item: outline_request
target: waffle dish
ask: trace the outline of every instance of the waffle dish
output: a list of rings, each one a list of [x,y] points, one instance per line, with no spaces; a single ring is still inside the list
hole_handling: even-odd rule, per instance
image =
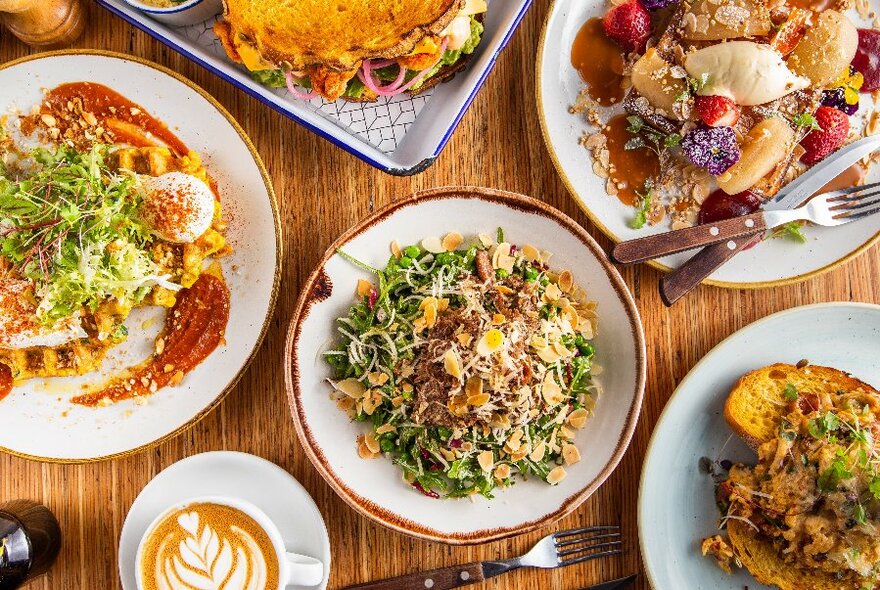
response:
[[[584,112],[596,129],[584,135],[583,144],[592,154],[594,172],[606,180],[606,192],[635,207],[634,229],[667,221],[675,229],[753,213],[799,175],[852,140],[877,131],[876,115],[863,116],[858,113],[862,94],[879,88],[876,56],[880,31],[858,28],[845,12],[853,7],[845,0],[805,8],[779,0],[615,0],[591,34],[603,36],[602,43],[616,47],[620,55],[612,76],[618,94],[608,101],[596,101],[596,88],[589,88],[590,63],[579,68],[588,85],[573,111]],[[838,179],[843,187],[862,182],[872,162],[866,158]],[[798,224],[782,230],[795,237],[802,237]],[[606,107],[617,101],[619,115]]]
[[[163,123],[108,87],[87,82],[64,84],[46,92],[44,99],[29,115],[5,118],[0,143],[0,356],[0,399],[14,390],[14,385],[28,379],[75,376],[99,371],[106,353],[129,337],[128,316],[136,307],[155,306],[167,309],[165,325],[155,342],[153,354],[139,365],[127,369],[96,390],[88,390],[72,398],[72,402],[96,407],[131,398],[144,399],[164,386],[177,384],[223,341],[229,310],[229,294],[217,259],[232,252],[225,236],[226,225],[216,186],[198,153],[189,150]]]

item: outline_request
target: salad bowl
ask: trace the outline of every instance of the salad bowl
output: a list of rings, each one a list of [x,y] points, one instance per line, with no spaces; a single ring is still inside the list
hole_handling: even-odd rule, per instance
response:
[[[622,457],[630,441],[640,411],[645,381],[645,345],[639,314],[625,284],[597,244],[576,222],[541,201],[512,193],[483,188],[449,187],[422,192],[397,202],[344,233],[327,251],[303,287],[290,327],[285,352],[285,375],[290,407],[299,439],[307,456],[338,495],[361,514],[392,529],[421,538],[453,544],[477,544],[545,527],[573,511],[605,481]],[[509,244],[531,244],[554,253],[549,267],[570,269],[575,281],[596,304],[599,326],[594,338],[597,381],[602,389],[591,415],[577,436],[577,446],[584,450],[579,461],[564,465],[568,475],[554,486],[536,477],[516,480],[515,485],[497,488],[490,494],[442,498],[401,477],[401,471],[387,456],[364,460],[358,442],[368,430],[368,422],[353,421],[331,400],[333,372],[324,357],[338,339],[337,320],[352,304],[359,282],[371,280],[370,272],[352,263],[355,258],[364,265],[383,268],[391,243],[418,244],[427,236],[460,232],[466,244],[478,235],[494,234],[500,228]]]

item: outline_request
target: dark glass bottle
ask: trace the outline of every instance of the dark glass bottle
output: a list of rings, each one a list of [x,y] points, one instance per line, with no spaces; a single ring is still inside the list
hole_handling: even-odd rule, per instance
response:
[[[53,514],[44,506],[35,502],[24,500],[17,500],[0,504],[0,590],[12,590],[47,571],[55,561],[60,550],[61,534],[59,525]]]

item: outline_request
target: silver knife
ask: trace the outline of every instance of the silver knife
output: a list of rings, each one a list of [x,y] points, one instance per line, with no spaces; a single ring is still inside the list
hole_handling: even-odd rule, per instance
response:
[[[774,199],[763,207],[765,211],[792,209],[798,206],[833,179],[863,158],[880,148],[880,135],[874,135],[856,141],[842,148],[815,166],[781,189]],[[659,286],[661,297],[666,305],[670,306],[696,286],[756,238],[752,234],[731,240],[736,246],[731,249],[728,243],[715,244],[704,248],[679,267],[661,278]]]
[[[603,583],[585,588],[582,590],[620,590],[629,586],[636,580],[637,576],[635,574],[627,577]]]

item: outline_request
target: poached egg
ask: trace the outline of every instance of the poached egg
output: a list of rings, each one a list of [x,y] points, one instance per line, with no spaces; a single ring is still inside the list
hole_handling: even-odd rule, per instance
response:
[[[181,172],[169,172],[156,177],[147,176],[141,177],[143,197],[139,212],[140,217],[157,236],[166,241],[178,244],[192,243],[207,231],[211,225],[214,215],[215,197],[211,189],[206,183],[192,175]]]

